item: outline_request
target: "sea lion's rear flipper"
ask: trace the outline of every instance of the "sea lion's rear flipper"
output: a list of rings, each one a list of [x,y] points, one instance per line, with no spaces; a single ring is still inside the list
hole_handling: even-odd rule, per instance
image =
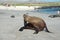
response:
[[[39,30],[39,28],[34,26],[34,28],[35,32],[32,34],[38,34]]]
[[[49,31],[47,27],[44,27],[47,29],[45,31],[49,33],[53,33]]]

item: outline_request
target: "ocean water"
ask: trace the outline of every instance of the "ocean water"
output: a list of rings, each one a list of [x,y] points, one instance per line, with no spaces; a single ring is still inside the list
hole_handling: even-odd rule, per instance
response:
[[[43,13],[52,14],[57,14],[60,9],[60,8],[49,8],[47,9],[38,9],[33,11],[36,12]]]

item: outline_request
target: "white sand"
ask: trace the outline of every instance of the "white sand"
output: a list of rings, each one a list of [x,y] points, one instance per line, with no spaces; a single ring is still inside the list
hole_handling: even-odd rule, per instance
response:
[[[0,40],[60,40],[60,18],[59,17],[55,18],[49,18],[48,15],[50,14],[42,14],[34,12],[29,12],[30,14],[28,15],[40,17],[44,19],[47,25],[48,29],[52,32],[54,33],[48,33],[44,31],[42,31],[37,34],[32,34],[35,32],[32,30],[25,30],[22,32],[18,31],[21,26],[22,28],[23,24],[23,19],[22,15],[25,13],[28,13],[26,12],[22,11],[24,12],[16,11],[1,11],[0,9]],[[14,15],[15,15],[15,18],[12,18],[9,16]]]
[[[0,9],[9,10],[21,10],[25,11],[26,10],[35,10],[33,9],[40,7],[38,6],[29,6],[31,7],[27,6],[9,6],[11,7],[4,6],[0,6]]]

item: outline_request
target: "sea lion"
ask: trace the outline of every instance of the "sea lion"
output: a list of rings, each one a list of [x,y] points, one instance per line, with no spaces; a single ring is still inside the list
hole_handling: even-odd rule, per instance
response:
[[[46,32],[50,32],[47,28],[45,21],[41,18],[39,18],[34,16],[30,16],[26,14],[23,15],[24,21],[24,28],[23,26],[20,30],[21,32],[23,28],[24,29],[28,27],[28,29],[34,29],[35,30],[34,34],[36,34],[40,31],[44,30],[44,28],[46,28]]]

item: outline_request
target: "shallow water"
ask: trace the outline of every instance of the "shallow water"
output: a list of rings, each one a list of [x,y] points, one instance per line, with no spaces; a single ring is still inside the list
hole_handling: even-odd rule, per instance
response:
[[[38,9],[33,11],[41,13],[53,14],[57,14],[57,11],[60,10],[60,8],[49,8],[45,9]]]

